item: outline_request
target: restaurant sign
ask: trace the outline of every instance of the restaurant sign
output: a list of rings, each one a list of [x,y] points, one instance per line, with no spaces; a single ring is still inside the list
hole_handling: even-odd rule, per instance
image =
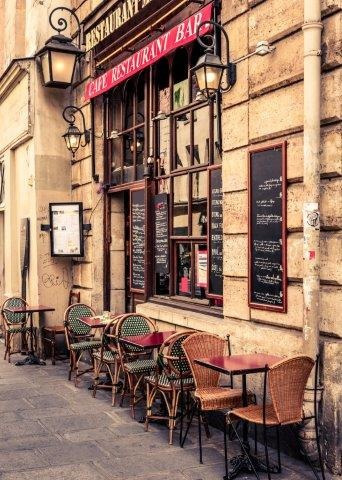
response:
[[[153,0],[125,0],[101,21],[88,32],[85,34],[86,46],[86,52],[92,49],[97,45],[131,19]]]
[[[146,46],[135,53],[97,78],[89,82],[85,88],[85,100],[88,100],[104,93],[157,61],[177,48],[185,45],[196,39],[196,34],[198,26],[202,23],[211,19],[212,9],[211,3],[199,11],[151,42]],[[211,27],[208,23],[200,28],[200,35],[206,34]]]

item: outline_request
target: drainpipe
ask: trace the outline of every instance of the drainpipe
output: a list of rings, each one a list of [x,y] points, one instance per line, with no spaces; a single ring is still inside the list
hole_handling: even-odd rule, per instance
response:
[[[319,349],[320,295],[320,103],[321,81],[321,34],[323,26],[321,20],[321,0],[304,0],[304,22],[302,27],[304,42],[304,192],[303,215],[303,283],[304,310],[303,315],[303,352],[315,359]],[[312,459],[316,458],[315,433],[313,421],[309,421],[301,432],[303,446]],[[314,375],[311,375],[305,397],[305,409],[306,415],[312,414],[314,409],[313,395]]]

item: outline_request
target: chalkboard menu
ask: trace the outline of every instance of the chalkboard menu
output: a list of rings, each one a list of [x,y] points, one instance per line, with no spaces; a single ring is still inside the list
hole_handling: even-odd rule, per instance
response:
[[[249,302],[251,307],[286,312],[286,263],[285,259],[286,245],[286,184],[285,143],[262,151],[251,152],[249,159]]]
[[[222,175],[221,168],[214,168],[209,170],[209,237],[209,263],[210,267],[208,270],[208,298],[222,297],[223,293],[223,239],[222,216]]]
[[[154,198],[154,213],[155,235],[155,248],[154,252],[155,262],[155,273],[164,274],[169,274],[169,258],[168,227],[168,194],[163,193],[161,194],[157,194]]]
[[[136,190],[131,191],[131,290],[133,291],[144,292],[145,288],[145,253],[146,231],[145,193],[144,189]]]

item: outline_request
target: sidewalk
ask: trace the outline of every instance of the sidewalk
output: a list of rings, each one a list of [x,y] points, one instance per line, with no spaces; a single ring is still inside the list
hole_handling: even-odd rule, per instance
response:
[[[62,480],[221,480],[224,473],[223,441],[221,432],[214,430],[211,440],[204,439],[204,465],[198,463],[197,428],[193,425],[185,449],[179,449],[176,433],[173,447],[168,445],[168,431],[164,425],[151,424],[149,433],[144,432],[144,426],[131,419],[128,408],[111,407],[109,392],[99,391],[95,400],[88,388],[91,376],[80,377],[80,387],[76,389],[72,382],[67,381],[68,362],[59,362],[53,367],[48,359],[46,366],[27,366],[17,367],[13,364],[20,356],[13,356],[10,364],[3,360],[4,348],[0,343],[0,480],[43,480],[53,478]],[[304,464],[283,456],[283,474],[271,477],[280,480],[307,480],[315,478]],[[229,455],[239,452],[236,442],[229,442]],[[255,477],[243,475],[238,479],[249,480]],[[261,478],[267,479],[264,473]]]

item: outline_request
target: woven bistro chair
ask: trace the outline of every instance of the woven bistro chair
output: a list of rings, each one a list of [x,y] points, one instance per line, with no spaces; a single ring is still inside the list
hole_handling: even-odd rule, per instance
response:
[[[95,397],[98,388],[111,389],[112,393],[112,406],[115,406],[115,399],[119,381],[119,377],[121,366],[119,359],[116,330],[116,326],[122,315],[114,317],[106,326],[103,333],[100,350],[94,352],[93,356],[94,360],[94,376],[93,397]],[[111,384],[99,384],[99,380],[100,374],[103,368],[105,368],[111,379]]]
[[[281,361],[271,367],[265,366],[263,397],[263,403],[260,405],[250,405],[246,407],[237,408],[227,413],[227,420],[234,430],[237,437],[245,454],[249,457],[248,453],[234,426],[233,421],[239,419],[262,426],[263,430],[266,463],[268,476],[268,479],[271,480],[271,476],[267,438],[267,430],[272,427],[276,428],[277,438],[277,444],[278,464],[277,469],[280,474],[281,470],[281,465],[279,439],[279,428],[285,426],[291,427],[310,418],[304,418],[303,407],[303,403],[305,388],[309,377],[315,362],[309,357],[303,355],[299,355]],[[322,460],[317,421],[317,405],[316,400],[318,377],[318,360],[316,364],[315,381],[315,412],[311,418],[315,420],[317,448],[322,476],[325,479],[324,469]],[[320,480],[318,475],[310,459],[303,450],[299,443],[296,433],[291,428],[299,449],[306,458],[317,480]],[[267,402],[267,387],[269,388],[270,402]],[[254,471],[256,478],[259,479],[258,473]]]
[[[175,428],[177,420],[180,419],[181,423],[180,440],[182,436],[183,408],[183,394],[188,393],[195,388],[190,366],[185,356],[182,346],[182,342],[195,332],[190,331],[185,332],[179,332],[172,335],[165,341],[160,350],[158,357],[158,363],[155,372],[149,376],[145,377],[146,385],[146,403],[147,410],[145,426],[147,432],[150,419],[164,419],[168,421],[169,433],[169,444],[173,444],[173,432]],[[165,401],[168,416],[156,415],[152,415],[152,409],[153,403],[158,393],[160,393]],[[180,417],[177,418],[178,404],[181,399],[181,408]]]
[[[134,313],[128,314],[122,316],[117,325],[118,349],[121,367],[124,374],[124,384],[121,396],[120,406],[122,406],[125,396],[129,394],[130,400],[130,405],[132,418],[135,418],[135,407],[143,398],[143,396],[138,396],[137,391],[142,386],[144,377],[150,374],[156,367],[156,360],[151,359],[152,350],[141,349],[136,347],[125,344],[119,340],[123,337],[127,337],[151,333],[156,331],[156,327],[153,321],[147,317],[141,314]]]
[[[227,341],[215,335],[206,333],[196,333],[187,338],[182,345],[186,356],[190,365],[195,384],[195,390],[193,394],[195,402],[181,446],[183,447],[196,409],[198,411],[198,418],[199,452],[200,463],[203,463],[202,448],[202,436],[201,432],[202,416],[209,412],[225,409],[231,409],[242,405],[242,390],[233,388],[231,383],[228,387],[219,386],[221,374],[213,370],[199,365],[195,363],[196,359],[226,355],[230,352],[229,335]],[[224,423],[224,441],[226,441],[225,421]],[[248,400],[252,401],[253,395],[249,393]]]
[[[79,364],[84,352],[89,352],[93,364],[93,351],[97,349],[101,348],[101,340],[95,339],[90,327],[81,322],[80,318],[85,317],[91,317],[95,316],[95,313],[91,307],[81,303],[79,304],[73,304],[66,309],[64,316],[64,322],[66,341],[70,356],[69,380],[71,380],[72,372],[74,372],[74,380],[76,388],[78,377],[94,369],[94,365],[90,368],[79,372]]]
[[[26,306],[27,302],[23,299],[19,297],[12,297],[7,299],[2,306],[1,312],[3,320],[5,343],[5,348],[4,361],[8,354],[8,361],[10,364],[10,355],[17,353],[21,351],[12,351],[12,345],[14,337],[21,334],[22,344],[22,348],[28,349],[28,335],[35,335],[35,331],[31,331],[30,326],[27,326],[27,322],[28,318],[26,313],[14,313],[10,312],[5,308],[18,308]]]

